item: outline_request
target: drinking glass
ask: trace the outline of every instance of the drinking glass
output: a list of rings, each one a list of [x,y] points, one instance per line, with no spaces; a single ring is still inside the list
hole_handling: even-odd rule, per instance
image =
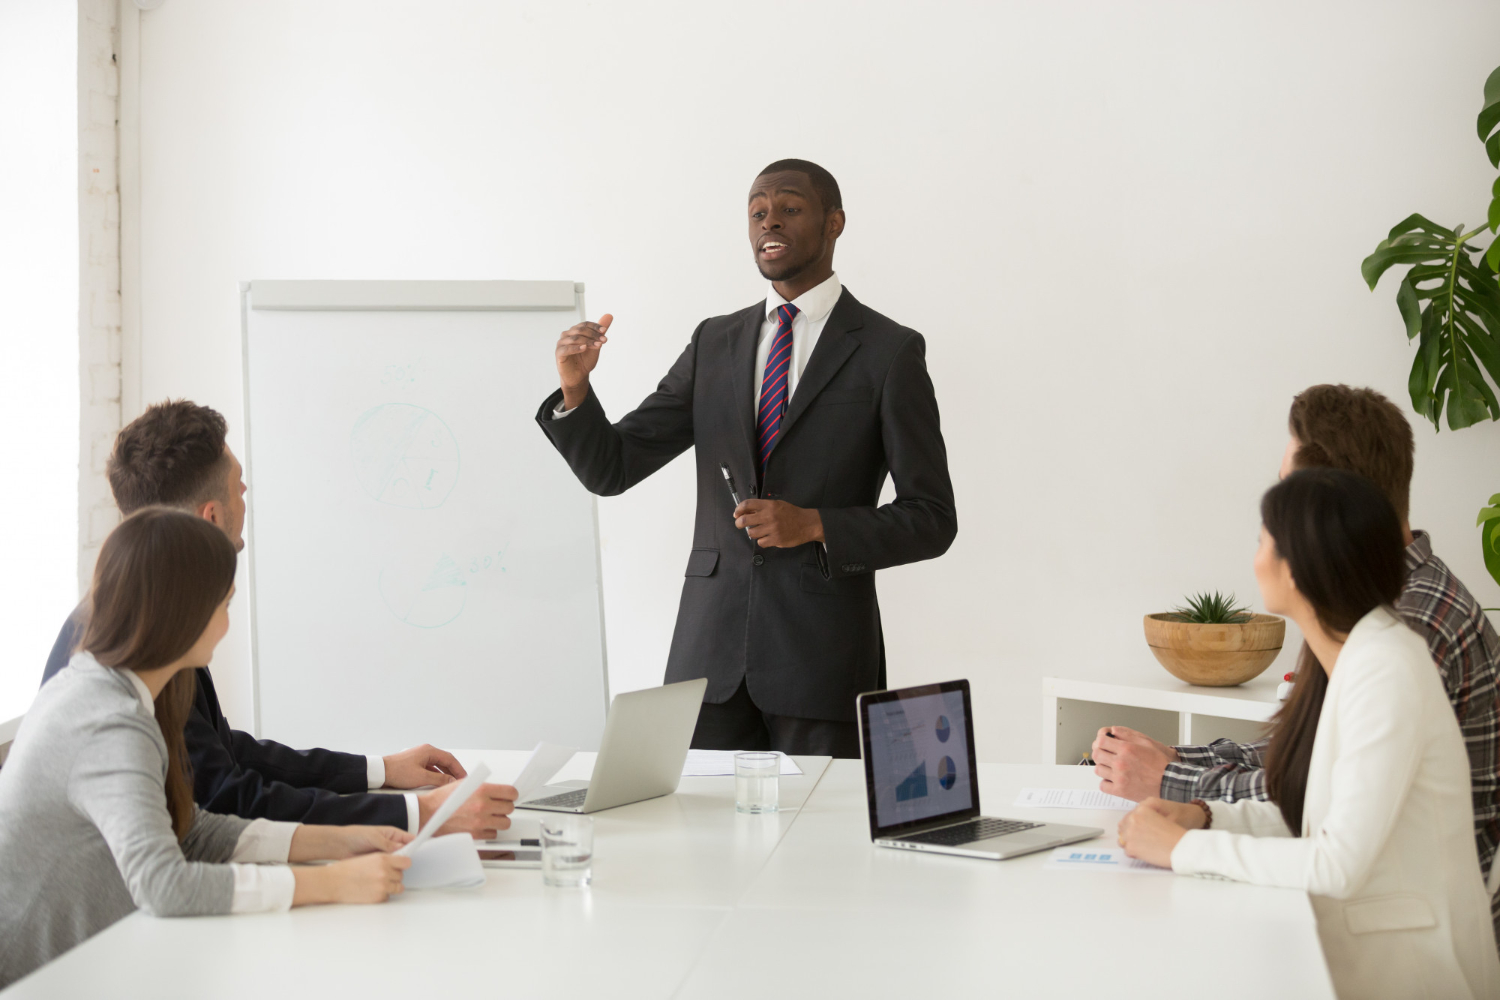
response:
[[[541,820],[540,826],[543,880],[546,885],[569,888],[587,886],[591,881],[591,868],[593,848],[593,820],[589,816],[565,814],[553,814]]]
[[[773,752],[745,752],[735,754],[736,795],[736,812],[751,814],[774,813],[779,809],[779,785],[780,755]]]

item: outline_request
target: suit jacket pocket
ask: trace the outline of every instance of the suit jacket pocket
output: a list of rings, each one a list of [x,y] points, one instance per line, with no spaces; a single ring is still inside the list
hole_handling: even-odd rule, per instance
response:
[[[1425,898],[1413,895],[1391,895],[1354,901],[1346,904],[1343,909],[1346,926],[1350,934],[1361,934],[1430,928],[1435,927],[1437,923],[1430,904]]]
[[[813,405],[864,404],[869,403],[873,395],[873,388],[868,386],[854,389],[826,389],[817,396]]]
[[[720,552],[716,549],[695,548],[691,551],[685,574],[686,577],[707,577],[712,575],[715,571]]]
[[[874,597],[874,573],[868,573],[851,576],[825,578],[821,569],[817,564],[805,563],[801,566],[800,577],[800,589],[805,592],[850,597]]]

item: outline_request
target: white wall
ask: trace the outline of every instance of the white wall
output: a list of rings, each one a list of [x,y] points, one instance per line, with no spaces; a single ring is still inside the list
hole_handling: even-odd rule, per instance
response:
[[[967,675],[975,684],[982,759],[1038,760],[1040,677],[1147,663],[1139,619],[1195,588],[1220,587],[1252,598],[1257,499],[1278,465],[1290,395],[1320,380],[1375,385],[1402,403],[1410,356],[1388,288],[1367,292],[1357,265],[1389,227],[1414,209],[1453,223],[1481,218],[1493,177],[1473,132],[1482,81],[1495,64],[1500,8],[1487,2],[930,4],[830,3],[697,4],[249,2],[206,4],[174,0],[140,16],[143,399],[188,395],[240,420],[237,281],[258,278],[560,278],[587,281],[590,309],[618,316],[595,386],[615,415],[649,392],[702,317],[744,307],[764,294],[746,246],[742,201],[757,169],[782,155],[814,158],[840,177],[850,221],[837,257],[840,276],[867,304],[926,333],[957,487],[960,536],[945,558],[880,574],[892,684]],[[691,467],[683,459],[624,497],[601,501],[610,659],[617,690],[657,683],[666,657],[691,530]],[[1414,521],[1487,603],[1500,595],[1481,569],[1473,515],[1500,483],[1500,425],[1454,434],[1420,427]],[[242,615],[216,667],[229,716],[249,724],[248,644]]]
[[[76,601],[77,479],[79,408],[79,303],[78,13],[69,3],[4,3],[0,7],[0,254],[0,339],[8,376],[0,396],[0,425],[6,429],[0,506],[5,572],[0,575],[0,628],[7,649],[0,663],[0,722],[24,713],[39,685],[42,667],[64,618]]]

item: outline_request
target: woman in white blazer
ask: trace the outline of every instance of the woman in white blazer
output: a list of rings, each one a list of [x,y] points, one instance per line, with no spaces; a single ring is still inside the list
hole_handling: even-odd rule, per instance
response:
[[[1456,721],[1424,642],[1390,610],[1404,580],[1400,520],[1377,487],[1353,473],[1325,468],[1296,471],[1266,493],[1261,506],[1263,528],[1254,567],[1266,609],[1293,618],[1306,637],[1293,695],[1279,714],[1266,765],[1271,802],[1177,803],[1149,798],[1120,823],[1120,841],[1130,855],[1177,871],[1306,890],[1310,894],[1329,971],[1340,998],[1500,998],[1500,961],[1472,832],[1469,763]]]

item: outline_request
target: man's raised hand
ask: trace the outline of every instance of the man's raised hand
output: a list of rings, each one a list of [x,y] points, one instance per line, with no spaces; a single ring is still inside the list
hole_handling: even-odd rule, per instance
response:
[[[556,347],[555,356],[566,410],[577,406],[587,397],[590,374],[598,362],[600,349],[607,340],[607,332],[613,320],[612,313],[602,315],[597,323],[586,321],[577,324],[562,333]]]

